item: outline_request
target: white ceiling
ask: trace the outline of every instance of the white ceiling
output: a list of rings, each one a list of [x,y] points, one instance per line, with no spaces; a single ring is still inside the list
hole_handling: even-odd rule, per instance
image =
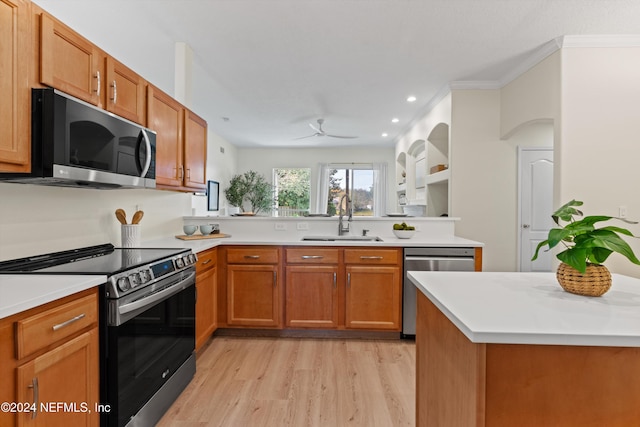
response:
[[[186,42],[193,50],[192,95],[191,109],[208,120],[210,129],[236,146],[255,147],[276,147],[392,146],[395,138],[428,109],[429,103],[455,81],[501,81],[524,59],[552,39],[563,35],[640,34],[640,1],[636,0],[34,0],[38,4],[167,92],[174,95],[175,43]],[[328,133],[360,136],[356,139],[338,139],[319,137],[294,140],[314,133],[307,123],[315,123],[317,118],[325,118],[324,130]],[[416,95],[417,101],[411,104],[406,102],[407,95]],[[400,118],[397,124],[390,123],[393,117]]]

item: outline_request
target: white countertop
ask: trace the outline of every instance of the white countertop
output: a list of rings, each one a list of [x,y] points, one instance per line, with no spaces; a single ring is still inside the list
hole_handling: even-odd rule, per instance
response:
[[[612,288],[601,297],[586,297],[565,292],[557,282],[554,273],[447,272],[409,272],[409,279],[474,343],[485,343],[640,347],[640,279],[614,274]]]
[[[283,236],[282,238],[272,237],[265,238],[253,236],[245,236],[237,237],[232,235],[228,238],[222,238],[191,240],[182,240],[172,237],[143,241],[143,247],[149,247],[188,248],[197,253],[221,245],[273,245],[296,246],[323,246],[360,247],[364,246],[369,247],[482,247],[483,243],[454,236],[420,238],[416,237],[409,239],[399,239],[394,236],[380,236],[384,241],[303,241],[298,237]]]
[[[51,275],[29,274],[5,274],[0,276],[0,319],[47,303],[99,285],[106,282],[106,276],[102,275]]]

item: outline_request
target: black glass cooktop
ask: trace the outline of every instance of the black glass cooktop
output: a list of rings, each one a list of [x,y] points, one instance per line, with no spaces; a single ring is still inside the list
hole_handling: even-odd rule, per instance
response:
[[[60,274],[110,275],[145,265],[185,252],[189,252],[189,249],[166,248],[115,248],[111,243],[95,246],[28,257],[0,262],[0,274],[17,273]]]

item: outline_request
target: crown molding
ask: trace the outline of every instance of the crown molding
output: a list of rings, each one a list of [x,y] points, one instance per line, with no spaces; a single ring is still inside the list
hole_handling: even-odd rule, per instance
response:
[[[492,81],[488,80],[484,81],[480,80],[481,81],[454,81],[449,84],[449,88],[452,90],[475,90],[477,89],[482,90],[501,89],[502,85],[501,81]]]

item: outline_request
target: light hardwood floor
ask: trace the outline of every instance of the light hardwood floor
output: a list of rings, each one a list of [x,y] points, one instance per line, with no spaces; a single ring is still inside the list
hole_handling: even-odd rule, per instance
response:
[[[415,426],[415,341],[278,338],[257,338],[215,337],[198,355],[196,376],[158,424],[159,427],[186,427],[323,426]]]

